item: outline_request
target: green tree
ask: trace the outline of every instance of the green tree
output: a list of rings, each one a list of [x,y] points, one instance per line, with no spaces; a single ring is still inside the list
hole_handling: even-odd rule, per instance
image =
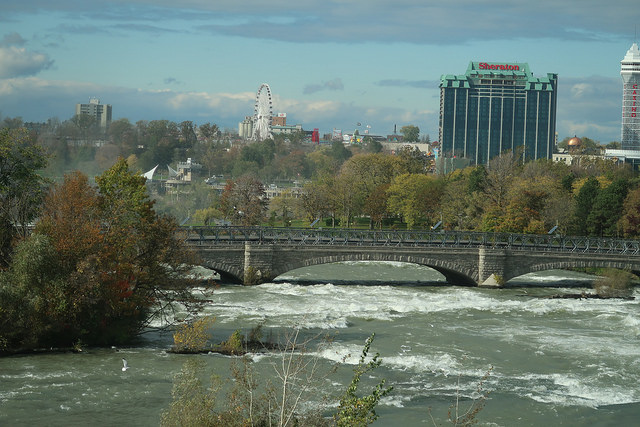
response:
[[[48,335],[60,325],[59,308],[65,309],[60,297],[64,294],[64,284],[59,281],[57,275],[59,267],[54,249],[47,238],[43,236],[34,235],[18,244],[13,257],[13,261],[8,270],[0,272],[0,350],[33,348],[41,342],[40,338]]]
[[[219,128],[216,124],[210,123],[201,124],[198,128],[201,135],[204,139],[208,141],[219,136],[220,130],[219,132]]]
[[[347,148],[345,146],[342,142],[338,140],[334,140],[331,145],[331,149],[328,154],[337,161],[338,161],[340,165],[345,161],[352,156],[351,151]]]
[[[619,236],[618,223],[622,215],[625,198],[627,197],[629,184],[627,180],[619,179],[614,181],[608,186],[599,191],[587,218],[587,230],[589,234],[599,236],[606,236],[615,237]]]
[[[418,126],[410,125],[406,125],[401,127],[400,132],[403,136],[403,140],[406,142],[415,142],[419,141],[419,136],[420,130]]]
[[[468,192],[470,193],[482,191],[485,189],[487,177],[487,171],[484,165],[479,165],[472,169],[469,175],[468,186]]]
[[[0,132],[0,268],[7,266],[9,262],[13,243],[18,236],[26,237],[28,225],[36,218],[42,198],[44,194],[46,181],[38,172],[46,166],[47,159],[42,147],[31,142],[24,128],[13,130],[4,127]]]
[[[588,218],[593,206],[593,204],[600,190],[600,184],[595,177],[590,177],[582,186],[575,197],[574,220],[572,228],[573,233],[580,235],[587,235],[588,229]]]
[[[401,216],[406,223],[408,228],[413,228],[420,220],[431,217],[437,212],[439,212],[440,200],[443,192],[444,186],[442,181],[434,177],[421,174],[405,174],[395,177],[388,190],[388,208],[390,212]]]
[[[180,135],[182,140],[187,147],[191,147],[197,142],[197,138],[195,130],[195,126],[193,122],[185,120],[179,124],[180,131]]]

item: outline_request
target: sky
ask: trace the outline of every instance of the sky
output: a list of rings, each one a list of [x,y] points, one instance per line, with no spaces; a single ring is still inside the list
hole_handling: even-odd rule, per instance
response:
[[[87,103],[92,96],[113,107],[113,119],[193,121],[237,130],[238,122],[253,114],[256,93],[264,82],[271,87],[274,113],[287,113],[287,124],[301,124],[306,131],[319,127],[321,135],[339,129],[346,133],[357,129],[380,135],[392,134],[394,126],[415,125],[433,141],[438,139],[439,81],[442,74],[464,74],[470,61],[527,63],[535,76],[558,73],[557,132],[560,140],[571,135],[585,136],[604,143],[620,140],[622,87],[620,61],[636,39],[640,13],[637,0],[446,0],[101,0],[1,0],[0,5],[0,117],[22,117],[24,121],[44,121],[54,116],[63,121],[73,117],[76,103]]]

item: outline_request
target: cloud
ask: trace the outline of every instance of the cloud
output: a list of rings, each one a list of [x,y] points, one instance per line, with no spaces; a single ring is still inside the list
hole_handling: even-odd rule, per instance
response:
[[[310,94],[326,90],[333,91],[344,91],[344,84],[340,78],[336,78],[332,80],[324,82],[320,84],[311,84],[304,87],[303,92],[305,94]]]
[[[223,128],[237,129],[238,123],[246,116],[252,115],[255,98],[255,92],[215,93],[189,91],[133,89],[95,84],[47,80],[36,77],[26,77],[0,80],[0,97],[3,101],[3,116],[21,116],[26,121],[43,121],[56,116],[62,120],[67,120],[73,116],[76,103],[83,102],[91,96],[98,96],[103,103],[113,105],[113,119],[127,118],[131,121],[165,119],[176,121],[191,120],[197,123],[212,122]],[[371,133],[385,135],[391,132],[394,125],[414,124],[419,126],[424,133],[434,133],[438,112],[387,107],[372,107],[330,100],[303,100],[273,96],[274,112],[286,112],[290,123],[301,123],[304,129],[320,128],[322,132],[330,132],[334,127],[352,131],[358,122],[372,125]]]
[[[622,84],[620,78],[609,78],[597,76],[580,78],[564,78],[559,81],[557,112],[557,122],[556,126],[560,140],[567,136],[585,136],[605,143],[620,139],[621,127]]]
[[[16,32],[6,34],[0,42],[0,47],[11,46],[21,46],[25,44],[26,40],[22,38],[22,36]]]
[[[0,78],[10,78],[14,77],[34,75],[43,70],[49,68],[53,65],[53,61],[45,54],[27,51],[23,46],[27,42],[17,33],[11,33],[5,35],[0,43]]]
[[[86,83],[47,80],[36,77],[20,77],[9,79],[0,79],[0,98],[2,102],[3,116],[22,116],[25,121],[43,121],[57,115],[62,121],[72,117],[76,103],[83,102],[91,96],[98,96],[104,103],[113,105],[114,119],[126,117],[132,121],[163,119],[176,121],[191,120],[197,123],[212,122],[223,128],[237,129],[237,124],[246,116],[252,115],[255,96],[254,91],[216,93],[200,91],[146,90]],[[392,132],[394,125],[402,126],[409,124],[418,126],[423,134],[430,134],[432,141],[437,139],[439,110],[437,102],[417,108],[362,105],[352,102],[342,102],[331,99],[306,99],[284,98],[275,93],[273,97],[274,112],[286,112],[289,123],[299,123],[306,129],[320,128],[322,134],[336,128],[351,132],[358,123],[372,126],[371,133],[385,135]],[[594,76],[581,78],[562,78],[559,84],[557,115],[557,128],[559,139],[572,135],[585,136],[606,143],[620,138],[621,82],[619,78],[608,78]]]
[[[164,79],[163,82],[168,85],[169,84],[182,84],[182,82],[178,81],[176,78],[172,77],[168,77]]]
[[[180,20],[203,24],[197,28],[217,34],[295,42],[405,42],[425,45],[467,43],[485,40],[542,39],[605,40],[627,38],[638,17],[629,11],[637,9],[637,0],[617,0],[614,7],[599,0],[539,0],[535,2],[524,0],[458,0],[447,2],[428,0],[353,0],[345,1],[303,0],[295,2],[288,0],[275,0],[268,2],[260,0],[182,0],[136,0],[105,2],[82,2],[78,0],[4,0],[3,5],[3,19],[10,20],[13,14],[41,11],[60,11],[79,16],[118,22],[148,22],[150,26],[138,26],[138,30],[165,31],[155,26],[159,22]]]

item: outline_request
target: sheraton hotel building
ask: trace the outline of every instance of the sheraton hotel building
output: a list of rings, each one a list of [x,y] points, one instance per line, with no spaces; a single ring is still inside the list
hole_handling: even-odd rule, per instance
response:
[[[506,150],[521,151],[526,160],[552,157],[556,137],[555,133],[557,93],[557,74],[548,74],[544,77],[534,77],[527,63],[470,62],[465,75],[442,75],[440,82],[440,119],[439,126],[440,156],[447,158],[465,158],[476,164],[484,164]]]

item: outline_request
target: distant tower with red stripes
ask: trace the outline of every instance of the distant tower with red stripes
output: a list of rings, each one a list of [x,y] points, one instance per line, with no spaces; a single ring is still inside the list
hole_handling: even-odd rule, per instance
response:
[[[319,135],[319,130],[318,128],[314,128],[311,139],[311,142],[314,143],[319,144],[320,140]]]

